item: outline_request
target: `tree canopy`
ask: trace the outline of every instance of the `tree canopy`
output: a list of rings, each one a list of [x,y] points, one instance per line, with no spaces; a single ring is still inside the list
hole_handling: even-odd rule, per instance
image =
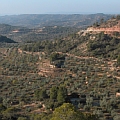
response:
[[[98,118],[96,116],[92,115],[86,115],[76,110],[74,106],[72,104],[68,103],[64,103],[63,105],[55,109],[54,113],[53,111],[53,117],[49,120],[98,120]]]

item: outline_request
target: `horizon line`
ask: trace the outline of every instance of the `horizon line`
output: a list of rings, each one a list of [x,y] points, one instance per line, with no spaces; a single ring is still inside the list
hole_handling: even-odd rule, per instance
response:
[[[4,14],[0,14],[0,16],[6,16],[19,15],[51,15],[49,14],[58,15],[73,15],[77,14],[80,15],[84,15],[97,14],[101,14],[114,15],[119,15],[120,13],[101,13],[103,12],[94,13],[90,12],[92,13],[86,12],[85,13],[83,12],[84,13],[76,12],[71,13],[73,12],[59,12],[53,13],[55,12],[50,12],[48,13],[22,13],[14,14],[8,13]]]

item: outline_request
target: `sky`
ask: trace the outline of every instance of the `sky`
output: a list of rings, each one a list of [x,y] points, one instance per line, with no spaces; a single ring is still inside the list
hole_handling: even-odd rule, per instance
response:
[[[0,0],[0,15],[9,15],[26,14],[92,14],[97,13],[114,14],[120,14],[120,0]]]

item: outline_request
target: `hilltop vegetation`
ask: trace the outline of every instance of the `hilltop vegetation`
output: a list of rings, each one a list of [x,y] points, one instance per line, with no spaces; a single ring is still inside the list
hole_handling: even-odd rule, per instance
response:
[[[116,26],[116,27],[119,26],[120,22],[119,24],[120,19],[120,15],[115,16],[114,18],[114,16],[110,19],[106,21],[102,18],[99,23],[97,22],[93,24],[94,28],[95,26],[99,28],[99,27],[108,28]],[[113,28],[113,30],[114,30],[114,29]]]
[[[91,27],[86,30],[90,32],[91,30],[92,34],[96,33],[103,32],[106,34],[108,34],[113,37],[119,37],[120,39],[120,16],[118,15],[115,17],[113,17],[107,21],[104,21],[104,19],[100,19],[102,20],[98,23],[99,22],[94,23],[92,27]]]

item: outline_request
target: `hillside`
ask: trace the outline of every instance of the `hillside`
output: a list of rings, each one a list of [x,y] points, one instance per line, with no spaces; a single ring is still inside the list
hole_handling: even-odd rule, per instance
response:
[[[34,120],[38,119],[45,120],[51,120],[57,118],[60,116],[70,118],[72,113],[72,119],[85,120],[119,120],[120,116],[120,38],[117,36],[112,36],[103,32],[103,31],[98,32],[83,30],[78,33],[69,34],[65,37],[55,38],[52,40],[46,40],[31,42],[27,42],[16,47],[14,46],[5,48],[5,47],[0,48],[0,109],[0,115],[1,119],[6,119],[8,120],[12,118],[16,120],[21,119]],[[60,27],[46,27],[47,29],[42,30],[46,32],[49,29],[50,34]],[[100,25],[95,27],[99,29]],[[118,19],[114,18],[114,22]],[[110,21],[109,19],[106,23]]]

